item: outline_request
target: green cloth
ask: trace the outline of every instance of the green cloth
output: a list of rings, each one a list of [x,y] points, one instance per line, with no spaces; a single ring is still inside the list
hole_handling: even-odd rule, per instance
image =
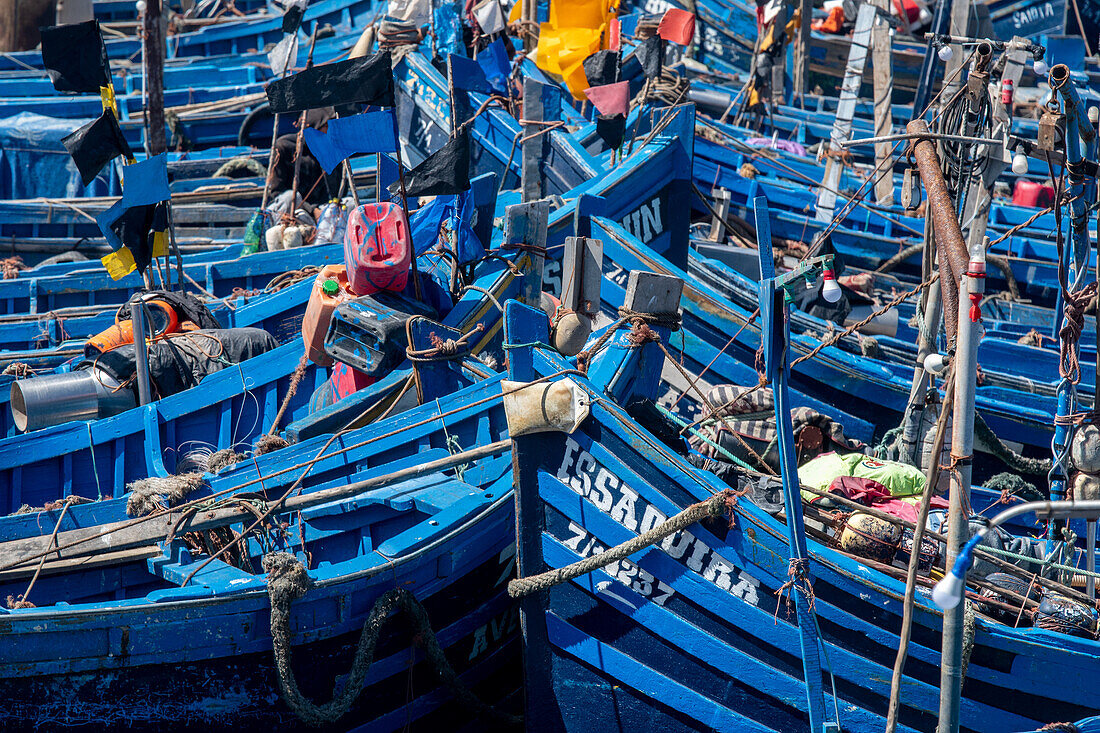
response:
[[[906,497],[922,493],[925,482],[924,474],[918,469],[907,464],[874,458],[857,453],[841,454],[830,452],[819,456],[800,467],[798,471],[800,484],[822,491],[826,491],[835,478],[842,476],[850,476],[870,479],[884,486],[894,497]],[[816,495],[803,492],[804,499],[811,501],[817,499]]]

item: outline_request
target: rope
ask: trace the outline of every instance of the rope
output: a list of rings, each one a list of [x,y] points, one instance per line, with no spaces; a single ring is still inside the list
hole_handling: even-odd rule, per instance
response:
[[[368,671],[372,665],[379,636],[386,623],[395,612],[404,611],[412,623],[412,643],[421,649],[455,699],[482,718],[510,726],[518,726],[523,721],[519,717],[499,711],[480,700],[459,679],[446,657],[432,628],[425,607],[405,588],[401,587],[385,592],[375,603],[363,627],[351,668],[340,691],[324,704],[318,705],[301,694],[291,664],[291,634],[289,620],[291,603],[304,596],[312,586],[307,570],[297,558],[286,552],[276,552],[264,556],[263,567],[268,573],[268,588],[271,607],[270,622],[276,670],[283,699],[291,710],[307,725],[318,727],[333,723],[347,713],[362,692]]]
[[[624,559],[705,518],[723,516],[730,512],[740,494],[728,488],[704,501],[692,505],[648,531],[603,552],[561,568],[557,568],[538,575],[514,579],[509,582],[508,593],[512,598],[521,598],[536,592],[546,590]]]
[[[1080,380],[1079,355],[1077,345],[1084,329],[1085,313],[1087,307],[1097,294],[1098,284],[1095,280],[1082,288],[1074,291],[1064,290],[1064,322],[1059,331],[1060,342],[1059,346],[1060,354],[1059,369],[1061,377],[1075,384]]]
[[[1041,459],[1026,457],[1014,451],[997,436],[979,414],[975,412],[974,428],[975,436],[986,450],[1004,463],[1011,469],[1017,472],[1033,475],[1046,475],[1052,467],[1052,459]]]
[[[882,307],[872,313],[862,320],[844,329],[828,339],[823,341],[811,351],[793,361],[791,367],[795,366],[816,356],[821,350],[836,343],[842,338],[853,333],[867,325],[872,321],[911,297],[921,293],[929,287],[938,278],[938,273],[934,273],[931,277],[912,289],[896,296]]]
[[[290,378],[286,394],[273,421],[270,429],[267,435],[274,435],[277,431],[281,421],[304,376],[309,363],[308,354],[303,354]]]
[[[3,370],[0,374],[7,376],[13,376],[18,379],[34,376],[35,370],[28,364],[24,362],[11,362],[5,366]]]
[[[484,331],[484,325],[479,322],[475,327],[457,339],[442,339],[433,332],[430,336],[432,347],[421,350],[412,349],[411,346],[406,347],[406,356],[412,363],[421,363],[454,359],[467,356],[472,351],[468,341],[475,335]]]
[[[960,678],[963,683],[966,680],[969,663],[974,644],[975,638],[976,614],[974,605],[968,598],[964,598],[964,604],[963,631],[962,640],[963,646],[961,664],[961,673]]]

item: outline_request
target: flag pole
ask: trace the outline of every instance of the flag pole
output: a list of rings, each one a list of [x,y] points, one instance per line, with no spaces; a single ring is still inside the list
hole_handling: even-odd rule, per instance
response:
[[[400,136],[396,135],[396,153],[398,168],[398,173],[400,196],[403,208],[407,221],[410,216],[407,200],[404,170],[403,157],[401,151],[401,143]],[[412,256],[412,268],[414,291],[415,296],[418,300],[422,299],[422,292],[420,279],[420,275],[417,264],[417,256],[414,249]]]
[[[290,201],[290,214],[293,219],[296,203],[300,173],[301,157],[306,119],[306,110],[303,110],[300,115],[296,138],[294,170]],[[319,23],[315,21],[309,50],[307,55],[306,70],[312,68],[313,62],[313,56]]]

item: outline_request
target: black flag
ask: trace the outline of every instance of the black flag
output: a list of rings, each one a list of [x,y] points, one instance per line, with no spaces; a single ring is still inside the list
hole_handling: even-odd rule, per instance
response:
[[[470,188],[469,168],[470,164],[470,145],[468,132],[464,129],[457,136],[410,171],[406,177],[406,193],[408,197],[432,195],[442,195],[462,193]],[[397,194],[400,190],[400,183],[395,183],[390,186],[390,191]]]
[[[611,50],[601,50],[589,56],[584,60],[583,67],[589,87],[605,86],[619,81],[618,70],[619,53]]]
[[[619,114],[614,115],[601,115],[597,117],[596,128],[598,136],[613,150],[617,150],[622,145],[625,135],[625,125],[626,119],[625,115]]]
[[[314,108],[350,104],[366,104],[393,108],[395,104],[392,66],[389,51],[384,51],[375,55],[316,66],[285,78],[273,81],[265,88],[272,113],[298,112]]]
[[[167,213],[167,204],[163,202],[127,208],[124,213],[109,226],[111,230],[128,250],[139,273],[143,273],[154,257],[163,255],[165,248],[163,237],[168,228]]]
[[[98,21],[92,20],[81,23],[41,28],[41,52],[44,65],[56,90],[62,92],[99,93],[99,88],[109,86],[110,78],[107,54]]]
[[[94,180],[106,164],[119,155],[131,158],[132,152],[111,109],[105,109],[97,119],[79,128],[62,139],[62,143],[70,154],[80,173],[83,184],[87,186]]]
[[[653,36],[641,42],[637,47],[634,54],[641,64],[644,73],[647,78],[655,78],[659,76],[664,62],[664,41],[658,36]]]
[[[287,7],[282,17],[282,30],[284,34],[293,33],[297,33],[301,23],[305,7],[303,2],[295,2]]]

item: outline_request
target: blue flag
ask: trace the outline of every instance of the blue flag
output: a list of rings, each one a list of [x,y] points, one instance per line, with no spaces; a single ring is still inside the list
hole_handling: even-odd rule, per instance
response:
[[[449,54],[448,59],[451,83],[455,89],[488,94],[492,92],[491,86],[484,70],[478,62],[456,54]]]
[[[493,91],[504,96],[508,96],[508,80],[511,74],[511,65],[503,39],[498,38],[486,48],[478,53],[477,62],[482,69]]]
[[[332,120],[328,122],[327,132],[323,133],[311,128],[304,130],[304,140],[326,173],[330,173],[341,163],[353,154],[362,153],[395,152],[397,148],[395,121],[392,109],[385,109]]]
[[[170,193],[167,172],[167,155],[163,153],[123,167],[123,190],[122,203],[129,207],[151,204],[170,199]]]

